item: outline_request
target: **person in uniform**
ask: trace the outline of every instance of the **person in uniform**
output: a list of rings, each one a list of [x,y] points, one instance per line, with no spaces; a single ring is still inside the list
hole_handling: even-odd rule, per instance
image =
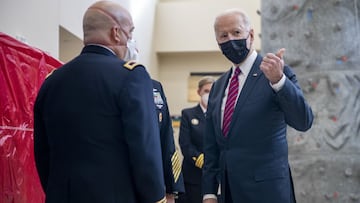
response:
[[[167,202],[169,203],[173,203],[179,194],[185,193],[182,171],[181,170],[181,164],[180,160],[179,155],[175,148],[173,132],[172,123],[166,98],[163,88],[160,82],[154,79],[152,80],[153,86],[153,93],[156,110],[158,116],[158,120],[160,132],[160,139],[162,150],[162,154],[164,177],[165,181]]]
[[[175,203],[175,199],[180,194],[184,193],[185,189],[184,188],[183,178],[181,170],[181,165],[178,153],[175,149],[174,138],[173,133],[172,122],[170,116],[169,110],[164,91],[162,85],[159,81],[152,79],[153,88],[153,92],[155,107],[158,119],[161,147],[163,166],[164,177],[166,189],[166,195],[167,203]],[[139,51],[136,44],[136,40],[132,40],[127,43],[128,48],[124,60],[129,61],[138,61]]]
[[[230,9],[217,16],[214,25],[216,40],[223,54],[232,63],[232,67],[227,71],[214,83],[210,93],[206,122],[206,131],[204,139],[204,150],[205,160],[202,179],[203,185],[204,203],[217,203],[216,195],[220,178],[221,184],[221,202],[228,203],[237,203],[241,202],[252,203],[258,202],[285,203],[295,203],[295,198],[288,159],[288,148],[286,134],[288,126],[300,131],[305,131],[311,128],[313,120],[313,114],[311,108],[306,101],[295,75],[290,67],[284,64],[283,56],[285,49],[281,49],[275,53],[268,53],[263,57],[258,54],[254,48],[254,31],[246,14],[238,9]]]
[[[181,120],[179,136],[179,142],[184,159],[182,164],[185,186],[185,194],[180,196],[179,197],[179,203],[202,203],[201,186],[202,169],[204,161],[203,146],[203,139],[205,131],[205,114],[207,110],[207,106],[209,94],[211,87],[215,80],[212,76],[205,76],[198,81],[198,86],[197,93],[201,98],[199,103],[195,107],[183,109],[181,115]]]
[[[78,56],[55,71],[45,80],[37,96],[34,108],[34,149],[36,166],[45,195],[45,203],[68,203],[72,202],[83,203],[102,203],[106,202],[121,203],[139,203],[166,202],[159,130],[154,104],[151,78],[143,66],[139,64],[122,60],[127,50],[127,42],[132,38],[133,22],[128,11],[116,3],[109,1],[98,1],[89,7],[85,13],[83,20],[84,40],[85,47]]]

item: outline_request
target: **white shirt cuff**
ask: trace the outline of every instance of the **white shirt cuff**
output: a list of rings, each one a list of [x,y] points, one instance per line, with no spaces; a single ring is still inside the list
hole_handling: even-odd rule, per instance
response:
[[[277,92],[284,86],[286,79],[286,77],[284,73],[282,77],[277,83],[273,84],[270,83],[271,86],[275,92]]]
[[[210,199],[217,199],[217,196],[213,194],[206,194],[203,196],[203,200]]]

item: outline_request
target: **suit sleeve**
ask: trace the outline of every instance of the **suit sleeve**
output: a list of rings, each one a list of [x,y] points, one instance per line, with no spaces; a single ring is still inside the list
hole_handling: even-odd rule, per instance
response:
[[[42,115],[42,104],[41,99],[44,91],[44,87],[43,86],[40,90],[35,102],[34,107],[34,154],[35,162],[37,170],[43,190],[46,191],[48,179],[49,171],[49,152],[48,139],[46,133]]]
[[[139,202],[156,202],[162,200],[165,196],[165,191],[163,171],[161,155],[161,150],[158,125],[154,105],[151,79],[143,67],[137,67],[131,70],[125,82],[125,86],[120,96],[119,101],[122,106],[123,111],[122,116],[122,120],[124,124],[124,132],[129,151],[129,158],[131,165],[131,170],[138,197]]]
[[[218,187],[219,163],[219,151],[218,146],[216,140],[216,136],[214,128],[213,115],[212,109],[213,110],[212,96],[210,92],[209,104],[208,105],[206,119],[206,124],[204,140],[204,163],[202,179],[202,195],[209,194],[217,194]],[[212,88],[211,92],[215,89]],[[214,86],[216,84],[213,84],[213,88]]]
[[[166,189],[166,193],[172,194],[175,193],[183,193],[184,191],[183,178],[181,170],[181,165],[179,155],[175,148],[173,130],[168,107],[165,94],[163,88],[159,82],[160,88],[160,92],[162,99],[163,97],[164,105],[161,110],[162,114],[162,121],[160,127],[160,135],[162,148],[163,164],[164,170],[164,174]]]
[[[192,157],[198,157],[202,152],[198,151],[196,146],[192,143],[191,138],[190,132],[191,124],[190,117],[187,111],[185,110],[183,110],[181,115],[181,119],[179,137],[179,142],[183,156],[184,156],[184,161],[191,162],[194,166],[195,164],[195,160],[192,159]]]
[[[287,77],[284,85],[281,90],[277,93],[277,97],[279,102],[282,109],[285,114],[285,119],[287,124],[297,130],[301,131],[305,131],[311,128],[313,120],[313,114],[310,106],[306,102],[302,91],[297,81],[296,76],[287,65],[286,67],[285,65],[284,72]]]

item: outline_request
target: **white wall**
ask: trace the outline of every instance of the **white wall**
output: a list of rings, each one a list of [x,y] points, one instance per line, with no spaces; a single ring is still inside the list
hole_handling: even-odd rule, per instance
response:
[[[83,16],[86,10],[92,3],[96,2],[96,0],[84,0],[80,1],[66,0],[58,0],[60,1],[59,5],[60,15],[60,25],[77,37],[82,40],[83,39],[82,22]]]
[[[158,78],[158,67],[156,55],[154,51],[154,41],[155,35],[154,37],[155,18],[156,6],[157,0],[130,0],[130,6],[129,10],[133,18],[135,29],[133,35],[134,39],[137,41],[137,45],[139,50],[139,62],[145,65],[150,74],[154,79]]]
[[[170,112],[173,115],[180,115],[182,109],[196,105],[197,103],[192,102],[188,102],[188,80],[191,72],[223,72],[227,70],[232,64],[219,52],[200,52],[176,53],[160,54],[159,57],[159,76],[164,88],[169,106]]]
[[[159,3],[157,8],[156,27],[156,51],[161,53],[166,52],[208,51],[217,51],[218,47],[215,41],[215,36],[213,26],[215,18],[220,12],[230,8],[239,8],[245,11],[249,16],[255,32],[255,49],[260,50],[261,41],[257,34],[261,32],[260,25],[261,27],[260,15],[255,11],[260,10],[260,0],[245,1],[235,0],[206,0],[182,1],[178,1],[171,1]]]
[[[25,1],[19,0],[0,0],[0,31],[13,37],[21,36],[29,45],[33,46],[49,53],[54,57],[58,59],[59,39],[58,35],[59,31],[59,0],[29,0]]]

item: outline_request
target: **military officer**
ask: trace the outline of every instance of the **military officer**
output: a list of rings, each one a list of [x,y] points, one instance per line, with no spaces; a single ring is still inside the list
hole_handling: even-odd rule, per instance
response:
[[[215,80],[212,76],[205,76],[199,80],[197,93],[201,97],[200,102],[195,106],[190,108],[182,109],[180,129],[179,142],[184,159],[183,164],[183,170],[185,186],[185,194],[179,198],[179,203],[202,203],[201,187],[202,167],[204,162],[203,145],[203,139],[205,131],[205,115],[207,108],[208,99],[209,93],[213,84]]]
[[[88,8],[83,18],[84,40],[85,47],[78,56],[55,71],[45,80],[37,96],[34,108],[34,147],[36,166],[46,198],[45,203],[68,203],[72,202],[83,203],[102,203],[106,202],[121,203],[141,203],[166,202],[164,179],[159,131],[153,97],[152,83],[149,75],[143,66],[139,64],[122,60],[127,50],[127,42],[131,40],[134,27],[130,14],[118,4],[110,1],[98,1]]]
[[[164,177],[166,189],[166,195],[167,203],[174,203],[177,196],[185,191],[183,183],[183,178],[181,170],[181,165],[178,153],[175,149],[172,124],[167,103],[165,95],[162,86],[160,82],[156,80],[152,80],[153,88],[153,94],[156,112],[158,117],[162,154],[163,167]],[[136,44],[136,40],[132,40],[127,43],[129,48],[126,53],[124,60],[133,61],[137,61],[139,54]]]
[[[163,165],[165,182],[167,197],[168,202],[174,202],[175,197],[180,194],[184,192],[183,178],[181,170],[181,164],[178,153],[175,148],[173,132],[172,124],[167,103],[165,95],[162,86],[160,82],[152,79],[153,85],[153,91],[154,101],[158,118],[160,133],[160,138],[162,150]]]

